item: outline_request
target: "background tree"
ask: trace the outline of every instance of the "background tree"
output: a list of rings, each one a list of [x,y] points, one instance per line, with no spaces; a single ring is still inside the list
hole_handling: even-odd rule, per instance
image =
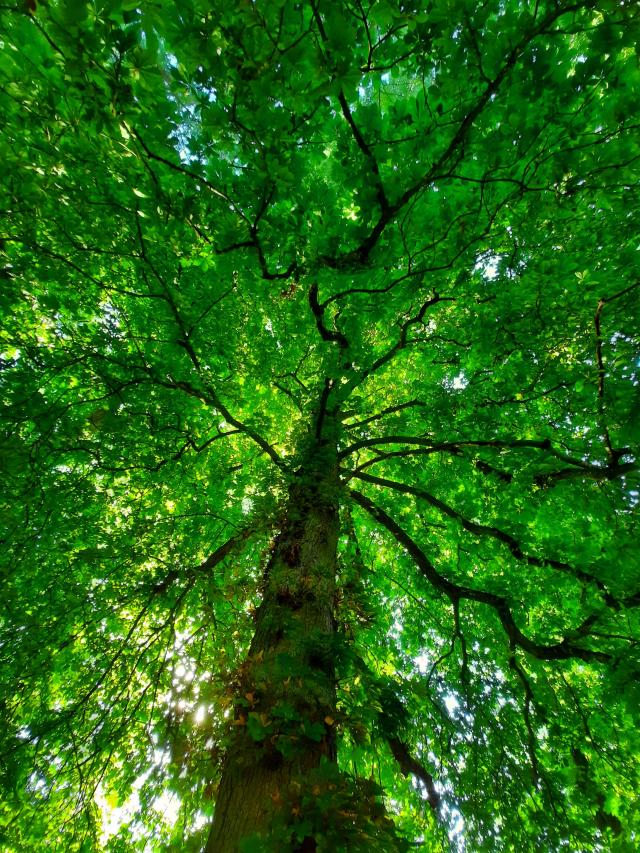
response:
[[[633,532],[638,509],[638,339],[639,15],[636,3],[568,0],[406,3],[401,0],[208,2],[32,1],[1,7],[2,335],[4,575],[1,625],[2,688],[0,831],[4,850],[406,850],[635,850],[638,836],[638,554]]]

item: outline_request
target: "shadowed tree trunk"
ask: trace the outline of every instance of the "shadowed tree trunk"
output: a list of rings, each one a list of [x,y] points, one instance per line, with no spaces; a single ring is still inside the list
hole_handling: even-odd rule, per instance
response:
[[[335,762],[335,740],[332,726],[335,707],[335,682],[333,656],[336,551],[339,529],[335,449],[315,448],[296,474],[296,481],[290,486],[288,505],[264,574],[264,598],[256,614],[256,628],[249,652],[238,677],[233,739],[225,759],[213,826],[206,846],[207,853],[236,853],[240,839],[262,831],[267,835],[278,811],[283,822],[290,818],[292,785],[297,777],[319,766],[323,758]],[[316,849],[312,838],[299,839],[303,851]]]

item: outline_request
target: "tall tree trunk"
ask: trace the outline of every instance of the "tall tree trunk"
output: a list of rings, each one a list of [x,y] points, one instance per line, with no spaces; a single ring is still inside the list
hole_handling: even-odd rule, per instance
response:
[[[247,660],[243,663],[239,677],[234,736],[226,754],[213,823],[206,849],[207,853],[237,853],[240,840],[257,832],[269,837],[272,822],[286,822],[291,815],[291,782],[321,764],[322,757],[335,761],[335,740],[331,722],[335,704],[335,681],[333,655],[336,550],[339,531],[335,453],[317,447],[299,471],[289,492],[288,505],[265,572],[263,599],[256,617],[256,628]],[[298,839],[302,851],[316,850],[313,838]]]

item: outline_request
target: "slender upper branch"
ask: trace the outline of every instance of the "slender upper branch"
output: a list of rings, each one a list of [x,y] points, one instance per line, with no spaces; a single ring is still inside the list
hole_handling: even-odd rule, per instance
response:
[[[562,15],[583,8],[588,4],[581,2],[564,5],[559,4],[548,13],[539,23],[522,36],[516,45],[506,53],[506,57],[499,71],[489,80],[472,107],[467,112],[448,143],[423,176],[381,211],[380,217],[367,236],[356,249],[336,258],[326,259],[326,263],[335,267],[353,264],[365,264],[384,231],[406,205],[420,192],[429,186],[438,174],[458,158],[476,120],[494,99],[505,80],[514,68],[518,60],[530,43],[539,35],[544,32]]]
[[[378,164],[374,154],[355,121],[352,112],[342,89],[339,90],[338,99],[342,114],[348,124],[357,146],[368,162],[376,192],[376,197],[383,216],[389,208],[389,203],[381,177]],[[312,0],[311,5],[320,36],[326,53],[328,39],[323,22],[316,5]]]
[[[359,428],[376,420],[383,418],[384,416],[398,412],[408,408],[417,407],[425,407],[427,403],[417,400],[411,400],[400,404],[389,406],[379,412],[359,421],[348,424],[345,423],[345,428],[350,429]]]
[[[346,387],[349,392],[360,385],[370,376],[392,360],[396,354],[407,347],[411,342],[408,338],[408,333],[412,326],[421,324],[428,308],[442,301],[455,301],[453,297],[442,297],[437,293],[433,293],[421,306],[417,313],[404,321],[401,326],[397,341],[384,353],[366,367],[356,373]]]
[[[213,389],[202,390],[195,387],[188,382],[169,377],[165,380],[155,379],[156,383],[173,390],[180,390],[189,395],[199,399],[218,410],[223,416],[226,422],[251,438],[269,457],[279,468],[283,465],[282,460],[276,450],[256,431],[251,427],[233,416]]]
[[[229,196],[222,192],[203,176],[193,171],[182,165],[177,164],[166,158],[151,151],[149,147],[135,128],[127,126],[127,131],[134,136],[149,159],[159,162],[166,166],[172,170],[185,175],[196,181],[210,190],[213,194],[227,202],[231,202]]]
[[[512,482],[513,476],[510,472],[497,468],[478,458],[471,458],[463,453],[459,447],[455,446],[446,449],[441,446],[429,447],[420,447],[388,452],[382,452],[375,450],[375,456],[362,462],[353,469],[349,469],[348,473],[351,477],[351,470],[358,472],[387,460],[397,458],[405,458],[409,456],[428,456],[446,452],[458,458],[462,458],[484,474],[494,476],[507,483]]]

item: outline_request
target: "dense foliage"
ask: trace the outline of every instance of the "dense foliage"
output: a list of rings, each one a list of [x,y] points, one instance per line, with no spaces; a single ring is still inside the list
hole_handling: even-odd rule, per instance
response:
[[[264,751],[336,736],[338,768],[328,759],[308,774],[308,786],[273,791],[273,841],[250,841],[245,850],[298,849],[341,850],[634,850],[639,840],[640,567],[634,529],[638,511],[638,392],[640,11],[626,0],[239,0],[93,0],[31,0],[0,6],[1,307],[3,581],[0,623],[0,835],[3,851],[203,850],[225,753],[239,727]],[[335,710],[316,720],[303,703],[307,672],[293,655],[268,658],[247,690],[248,653],[268,564],[291,490],[315,440],[338,452],[340,523],[332,643],[319,651],[335,664]],[[276,679],[291,696],[262,713],[256,695]]]

